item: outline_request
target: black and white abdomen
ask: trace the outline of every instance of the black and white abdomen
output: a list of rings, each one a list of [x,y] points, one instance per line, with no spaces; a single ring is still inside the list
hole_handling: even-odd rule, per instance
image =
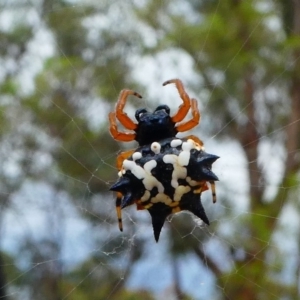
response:
[[[208,224],[209,222],[201,203],[200,194],[207,189],[207,182],[213,182],[218,180],[217,176],[211,171],[211,166],[218,156],[206,153],[201,145],[190,138],[168,138],[163,140],[139,147],[135,151],[131,156],[123,161],[122,167],[118,174],[120,178],[110,189],[119,192],[123,195],[121,202],[121,207],[123,208],[134,203],[137,204],[138,209],[147,209],[151,214],[155,237],[158,240],[161,229],[167,216],[171,214],[184,210],[191,212]]]

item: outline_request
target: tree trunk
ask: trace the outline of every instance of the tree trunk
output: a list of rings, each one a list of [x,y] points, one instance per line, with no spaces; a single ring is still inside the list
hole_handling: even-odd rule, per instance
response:
[[[6,278],[3,267],[5,264],[3,260],[3,257],[1,251],[0,253],[0,299],[4,300],[8,299],[6,291],[6,287],[7,281],[6,283]]]

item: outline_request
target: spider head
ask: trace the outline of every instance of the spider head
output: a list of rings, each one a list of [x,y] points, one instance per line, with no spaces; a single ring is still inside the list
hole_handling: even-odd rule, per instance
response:
[[[175,129],[174,124],[171,119],[170,114],[170,108],[166,105],[160,105],[152,112],[148,112],[145,108],[139,109],[135,112],[135,117],[138,122],[138,125],[136,130],[136,139],[139,144],[143,145],[166,138],[175,136],[177,132]]]

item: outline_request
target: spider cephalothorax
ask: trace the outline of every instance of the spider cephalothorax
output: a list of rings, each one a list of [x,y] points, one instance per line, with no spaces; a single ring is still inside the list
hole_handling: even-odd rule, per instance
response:
[[[138,122],[138,126],[135,130],[136,135],[135,140],[141,145],[145,145],[151,143],[155,141],[174,136],[177,134],[177,129],[176,131],[175,125],[170,116],[170,108],[166,105],[160,105],[155,109],[153,113],[149,112],[145,109],[137,109],[135,116]]]
[[[117,159],[117,167],[120,171],[118,180],[110,189],[117,192],[116,207],[120,230],[123,231],[121,209],[131,204],[136,203],[138,209],[146,209],[150,212],[156,241],[158,240],[161,229],[166,218],[169,214],[178,212],[182,210],[189,210],[208,224],[209,222],[201,203],[200,198],[202,192],[208,189],[207,182],[212,186],[213,202],[216,202],[215,187],[216,176],[210,171],[211,165],[218,157],[204,152],[203,144],[201,140],[195,136],[189,136],[183,139],[179,139],[175,137],[177,133],[189,130],[196,126],[201,118],[196,99],[190,99],[179,79],[172,79],[163,83],[164,86],[171,83],[175,84],[183,102],[175,114],[171,117],[168,105],[160,105],[153,112],[149,112],[144,108],[136,110],[135,116],[137,123],[127,116],[123,110],[128,96],[133,95],[142,98],[140,94],[130,90],[122,90],[116,105],[116,111],[109,114],[110,132],[114,139],[121,141],[129,141],[136,140],[140,147],[136,150],[131,150],[121,153]],[[120,132],[117,127],[117,120],[127,129],[133,132]],[[182,121],[191,109],[192,118],[186,121]]]

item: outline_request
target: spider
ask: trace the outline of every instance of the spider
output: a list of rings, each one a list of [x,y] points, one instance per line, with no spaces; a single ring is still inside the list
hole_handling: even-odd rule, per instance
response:
[[[170,117],[170,108],[166,105],[160,105],[152,112],[148,112],[145,108],[141,108],[136,111],[135,116],[137,122],[133,121],[123,110],[125,106],[128,96],[131,95],[142,98],[140,94],[131,90],[125,89],[121,91],[119,98],[117,102],[115,112],[109,113],[110,131],[112,137],[116,140],[126,142],[136,140],[141,148],[141,153],[137,150],[131,150],[120,153],[117,159],[117,167],[120,171],[119,174],[120,180],[110,188],[117,192],[116,203],[116,208],[120,232],[123,231],[121,209],[130,204],[136,203],[138,209],[148,209],[151,215],[156,240],[158,241],[159,234],[164,221],[168,214],[178,212],[182,210],[189,210],[204,220],[207,224],[209,223],[203,209],[203,214],[198,212],[199,208],[197,205],[197,213],[190,205],[186,206],[175,203],[170,204],[171,210],[166,210],[166,213],[161,213],[157,209],[153,209],[153,203],[144,202],[137,198],[143,196],[142,192],[146,193],[144,188],[141,187],[135,196],[136,200],[132,198],[133,185],[140,185],[130,174],[135,170],[141,168],[150,160],[154,160],[160,169],[161,173],[167,173],[168,164],[161,162],[165,154],[172,155],[178,158],[180,154],[183,150],[179,146],[189,140],[197,146],[193,146],[190,150],[198,151],[196,156],[202,158],[204,151],[203,142],[197,137],[193,135],[188,136],[184,140],[176,138],[177,133],[189,130],[197,126],[200,120],[200,113],[197,104],[197,100],[188,96],[180,79],[172,79],[163,83],[163,86],[174,83],[183,102],[176,113]],[[206,182],[210,183],[212,192],[213,202],[216,203],[215,182],[218,179],[212,172],[213,176],[208,176],[202,175],[193,186],[185,181],[184,186],[188,186],[193,189],[193,193],[198,195],[208,189]],[[171,183],[166,181],[163,185],[169,192],[164,196],[173,197],[176,189],[174,181],[171,187],[165,187]],[[123,164],[132,161],[137,166],[136,169],[127,171]],[[127,129],[133,132],[123,132],[118,130],[117,120]],[[182,122],[191,109],[192,118],[186,121]],[[150,189],[151,197],[157,195],[157,187],[154,187],[154,192]],[[176,139],[180,141],[176,148],[172,143],[172,139]],[[152,149],[154,144],[160,149],[161,155]],[[157,214],[161,216],[158,223],[162,223],[157,228]],[[215,156],[208,164],[210,168],[213,161],[219,157]],[[199,168],[199,162],[198,165],[194,164],[189,168]],[[143,159],[143,153],[151,158]],[[190,157],[192,152],[186,154]],[[201,160],[200,167],[204,164]],[[186,165],[187,172],[190,172]],[[159,141],[164,141],[162,145]],[[197,201],[200,202],[199,195]],[[175,164],[172,168],[175,170]],[[181,179],[177,181],[182,183]]]

